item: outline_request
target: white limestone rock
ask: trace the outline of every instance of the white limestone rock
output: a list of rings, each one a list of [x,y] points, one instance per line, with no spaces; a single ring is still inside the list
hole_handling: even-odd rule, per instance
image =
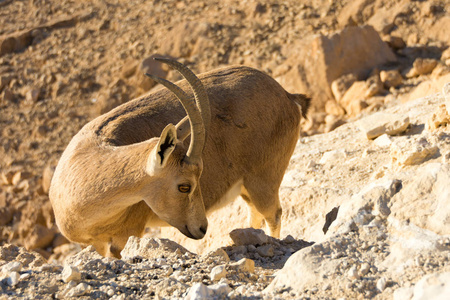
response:
[[[442,235],[450,235],[450,207],[448,204],[450,197],[450,165],[438,163],[429,163],[421,166],[414,172],[409,181],[392,199],[390,209],[394,212],[393,215],[400,220],[407,222]]]
[[[380,268],[391,269],[396,274],[400,275],[410,268],[411,261],[413,261],[420,253],[436,253],[440,251],[449,251],[444,242],[443,244],[442,236],[435,233],[429,230],[421,228],[411,223],[404,222],[393,216],[390,216],[387,220],[387,225],[389,233],[389,239],[391,242],[389,246],[389,254],[379,265]]]
[[[340,206],[336,220],[332,223],[325,235],[329,237],[337,234],[346,233],[352,230],[353,226],[359,226],[366,225],[376,216],[386,217],[390,214],[390,210],[388,204],[392,196],[396,194],[401,189],[401,183],[399,180],[387,179],[380,179],[380,180],[373,182],[362,189],[360,193],[357,194]]]
[[[387,282],[386,278],[383,277],[379,279],[376,284],[376,287],[378,291],[383,292],[385,290]]]
[[[403,288],[399,288],[393,292],[393,300],[409,300],[413,297],[414,289],[413,287],[401,287]]]
[[[21,271],[23,266],[21,262],[15,261],[13,261],[8,263],[4,265],[3,265],[1,269],[2,273],[7,274],[11,272],[19,272]]]
[[[393,165],[405,166],[416,165],[420,164],[431,157],[436,154],[438,150],[437,146],[430,143],[425,136],[420,136],[418,137],[402,137],[397,139],[390,147],[390,154],[392,161]]]
[[[68,282],[72,281],[79,282],[81,279],[81,274],[77,267],[66,265],[63,270],[61,274],[63,281],[67,283]]]
[[[386,133],[374,139],[374,144],[379,147],[381,148],[388,147],[393,143],[393,138],[387,134]]]
[[[445,300],[449,299],[450,291],[450,272],[446,272],[444,273],[437,273],[426,275],[422,279],[418,281],[414,288],[414,292],[412,300],[426,300],[430,299],[437,300]]]
[[[210,277],[212,281],[218,281],[221,279],[226,277],[227,273],[225,265],[218,265],[220,266],[216,266],[211,270]]]
[[[410,123],[410,119],[408,116],[400,115],[389,113],[382,112],[378,112],[365,118],[361,119],[358,123],[360,128],[366,135],[368,139],[374,139],[384,134],[393,135],[397,135],[405,131],[408,127]]]
[[[338,268],[341,263],[338,259],[325,259],[319,248],[321,248],[321,244],[315,244],[314,246],[303,248],[291,256],[286,262],[284,267],[277,274],[272,283],[263,291],[270,295],[271,293],[280,289],[288,288],[294,292],[303,292],[303,290],[309,286],[313,286],[318,282],[323,282],[325,274],[331,274]]]
[[[9,274],[9,275],[6,279],[6,284],[13,287],[17,285],[19,283],[20,277],[19,273],[15,271],[14,271]]]
[[[346,154],[345,150],[341,149],[336,149],[338,150],[332,150],[324,153],[322,157],[319,162],[320,164],[324,164],[328,162],[346,158],[347,155]]]
[[[202,283],[195,283],[189,290],[187,295],[184,300],[200,300],[207,299],[213,295],[213,293],[207,286]]]
[[[347,273],[348,278],[350,278],[352,280],[356,280],[360,278],[360,274],[359,276],[357,268],[358,267],[355,266],[351,267]]]

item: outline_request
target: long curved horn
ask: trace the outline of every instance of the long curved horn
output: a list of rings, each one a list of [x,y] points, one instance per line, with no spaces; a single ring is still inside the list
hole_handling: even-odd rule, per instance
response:
[[[153,58],[156,60],[166,64],[170,66],[179,72],[187,81],[192,88],[195,100],[200,111],[202,116],[205,128],[207,135],[211,119],[210,102],[204,86],[198,77],[188,68],[184,65],[177,61],[169,59],[163,58]]]
[[[200,161],[202,155],[203,149],[205,142],[205,130],[202,117],[198,108],[195,104],[183,90],[171,82],[153,75],[146,73],[145,75],[151,78],[155,81],[163,85],[171,91],[179,99],[183,106],[189,118],[190,125],[191,129],[191,138],[189,147],[186,155],[186,159],[188,163],[196,163]]]

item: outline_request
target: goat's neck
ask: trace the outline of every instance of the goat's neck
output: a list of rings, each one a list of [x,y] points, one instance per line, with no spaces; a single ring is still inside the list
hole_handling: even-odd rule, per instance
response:
[[[148,156],[152,148],[147,141],[142,143],[117,147],[107,146],[97,153],[97,158],[93,159],[87,156],[84,163],[90,166],[86,169],[96,170],[91,174],[98,174],[96,177],[90,178],[90,187],[86,189],[86,197],[83,199],[90,199],[89,195],[98,195],[98,198],[114,200],[118,206],[126,207],[130,205],[138,202],[142,199],[139,193],[148,175],[145,170]],[[84,177],[92,176],[87,172]],[[80,167],[80,172],[84,169]]]

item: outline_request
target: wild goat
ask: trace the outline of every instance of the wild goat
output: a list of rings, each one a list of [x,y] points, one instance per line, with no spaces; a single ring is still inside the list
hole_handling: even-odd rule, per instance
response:
[[[174,84],[161,78],[151,77],[168,88],[159,90],[124,104],[86,124],[68,145],[58,164],[53,177],[49,194],[59,229],[69,239],[76,242],[93,245],[100,254],[118,256],[130,235],[141,236],[147,226],[173,226],[192,239],[203,239],[207,229],[206,213],[226,204],[227,200],[241,195],[250,207],[249,221],[252,227],[259,228],[265,219],[272,236],[279,238],[282,212],[278,192],[285,171],[299,136],[301,115],[305,116],[311,99],[299,94],[289,94],[271,77],[257,70],[242,66],[233,66],[220,69],[196,77],[193,72],[180,63],[172,60],[157,59],[179,71],[187,79]],[[192,88],[192,92],[186,93],[188,85]]]

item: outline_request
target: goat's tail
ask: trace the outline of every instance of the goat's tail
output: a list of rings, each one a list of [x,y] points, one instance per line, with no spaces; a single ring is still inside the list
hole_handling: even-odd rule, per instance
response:
[[[305,119],[307,116],[307,114],[311,104],[311,98],[303,94],[292,94],[288,93],[288,97],[293,101],[300,106],[302,115]]]

